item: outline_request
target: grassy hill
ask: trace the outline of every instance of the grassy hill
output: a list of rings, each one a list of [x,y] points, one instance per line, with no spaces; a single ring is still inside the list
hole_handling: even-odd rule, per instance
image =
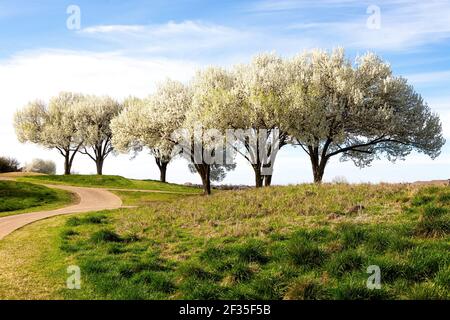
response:
[[[210,197],[193,196],[153,202],[147,201],[139,208],[55,218],[32,226],[33,232],[21,229],[0,246],[0,256],[11,254],[20,241],[28,243],[27,252],[39,252],[39,241],[52,244],[53,254],[21,262],[22,269],[16,272],[28,273],[44,282],[61,284],[44,295],[68,298],[140,299],[425,299],[450,299],[450,189],[446,187],[430,187],[410,185],[301,185],[253,190],[220,192]],[[81,267],[84,285],[81,290],[67,290],[62,287],[66,274],[64,260]],[[381,290],[370,290],[365,286],[369,275],[366,269],[371,265],[379,266],[381,271]],[[6,278],[13,266],[5,265],[3,284],[14,284]],[[34,241],[26,241],[33,234],[41,235]],[[37,266],[47,260],[44,270]],[[8,292],[0,291],[0,296],[8,296]]]
[[[44,186],[35,185],[30,183],[10,181],[0,181],[0,217],[8,215],[41,210],[48,210],[64,206],[74,201],[73,196],[67,191],[51,189]]]
[[[135,180],[129,179],[119,176],[97,175],[35,175],[18,178],[19,181],[23,181],[48,184],[61,184],[85,187],[114,188],[121,189],[134,189],[151,190],[171,192],[199,193],[201,189],[175,184],[167,183],[151,180]]]

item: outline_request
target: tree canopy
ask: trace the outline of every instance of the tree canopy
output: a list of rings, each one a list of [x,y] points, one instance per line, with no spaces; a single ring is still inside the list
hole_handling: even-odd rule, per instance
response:
[[[125,107],[121,114],[112,121],[111,125],[113,133],[113,144],[119,151],[127,153],[131,151],[135,153],[140,151],[146,148],[155,158],[156,163],[160,171],[160,180],[166,182],[166,173],[167,167],[173,156],[173,151],[175,143],[172,139],[172,133],[176,130],[181,127],[184,121],[187,109],[190,105],[191,98],[188,88],[180,82],[168,80],[159,84],[155,93],[145,99],[141,99],[133,97],[126,99],[124,103]]]
[[[368,166],[372,161],[384,155],[391,161],[402,159],[414,150],[428,155],[433,158],[437,157],[444,142],[440,121],[406,79],[394,76],[390,66],[372,53],[357,57],[354,64],[345,57],[344,50],[338,49],[330,53],[320,50],[303,53],[290,60],[291,73],[292,78],[287,89],[289,98],[288,132],[310,157],[315,181],[321,183],[326,165],[331,157],[341,155],[341,160],[351,160],[359,167]]]
[[[103,164],[108,155],[114,151],[112,143],[112,131],[110,127],[111,120],[119,114],[123,106],[112,98],[105,96],[101,97],[95,96],[85,96],[79,103],[75,111],[77,124],[83,145],[81,153],[88,155],[96,164],[97,174],[101,175],[103,171]]]
[[[84,98],[81,94],[65,92],[61,92],[58,96],[51,98],[48,105],[41,101],[36,101],[29,103],[26,107],[15,114],[14,121],[14,125],[19,142],[29,142],[41,145],[47,148],[58,150],[65,160],[64,165],[64,174],[70,174],[72,165],[76,154],[80,149],[83,143],[80,131],[77,126],[77,119],[75,111],[77,104]]]
[[[331,52],[322,50],[309,50],[290,58],[286,58],[273,54],[259,54],[246,64],[240,64],[229,68],[209,67],[199,71],[187,85],[170,79],[160,83],[154,93],[143,99],[130,97],[120,104],[109,97],[84,96],[80,94],[63,92],[46,103],[39,101],[31,102],[15,115],[15,127],[19,141],[36,143],[59,151],[65,157],[65,173],[69,174],[76,153],[81,150],[97,163],[97,172],[101,174],[104,159],[114,150],[137,153],[145,148],[153,154],[160,171],[161,181],[166,181],[167,166],[173,157],[183,155],[188,159],[191,168],[200,174],[206,195],[211,191],[211,179],[222,179],[227,171],[234,168],[234,155],[240,153],[251,165],[255,174],[256,187],[271,185],[274,163],[279,149],[288,144],[297,145],[309,155],[315,182],[320,183],[330,159],[338,155],[342,161],[350,160],[360,167],[368,166],[376,159],[384,157],[391,161],[401,160],[414,151],[426,154],[433,159],[438,156],[445,142],[439,117],[432,110],[406,79],[393,74],[391,66],[372,52],[357,57],[353,60],[347,57],[343,49],[336,49]]]

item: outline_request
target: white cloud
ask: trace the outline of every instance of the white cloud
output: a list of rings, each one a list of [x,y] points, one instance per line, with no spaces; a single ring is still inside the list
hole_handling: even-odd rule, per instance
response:
[[[426,72],[407,75],[404,77],[408,79],[409,83],[410,82],[413,84],[424,84],[428,85],[437,84],[435,83],[441,84],[444,82],[450,83],[450,70],[444,70],[442,71]]]
[[[93,26],[85,28],[80,31],[82,33],[97,34],[114,33],[118,34],[123,33],[129,34],[134,32],[136,36],[148,35],[147,36],[189,35],[196,35],[215,36],[220,35],[224,36],[237,34],[237,30],[219,25],[211,24],[207,24],[200,21],[191,21],[189,20],[178,23],[174,21],[170,21],[164,24],[154,25],[103,25]]]
[[[353,0],[323,0],[319,1],[315,0],[264,0],[253,3],[248,6],[247,11],[252,12],[268,12],[287,11],[297,9],[302,9],[314,7],[339,7],[352,6],[356,3],[361,3],[361,1]]]
[[[6,99],[4,95],[22,103],[27,101],[31,98],[46,98],[62,90],[78,91],[111,94],[120,97],[131,94],[140,95],[148,94],[156,82],[162,80],[166,77],[170,77],[184,81],[189,79],[197,66],[189,61],[156,58],[148,59],[127,57],[116,53],[102,53],[49,50],[38,50],[19,54],[7,60],[0,61],[0,85],[2,89],[2,99]]]
[[[116,32],[119,33],[127,33],[142,32],[145,28],[144,26],[138,25],[101,25],[97,26],[94,26],[85,28],[80,31],[81,33],[94,34],[99,34]]]
[[[440,117],[442,123],[443,133],[445,138],[449,141],[450,141],[450,96],[446,97],[444,96],[440,96],[442,97],[433,97],[427,100],[428,105],[432,108],[432,110],[438,113]]]
[[[302,32],[302,36],[320,38],[332,43],[360,49],[379,49],[389,51],[402,51],[420,47],[426,44],[446,41],[450,36],[450,2],[437,0],[423,1],[406,1],[400,0],[396,1],[375,3],[350,0],[346,1],[337,1],[333,0],[321,1],[281,1],[265,0],[254,5],[254,10],[279,15],[279,11],[286,11],[294,9],[301,9],[298,14],[308,14],[309,10],[316,13],[319,7],[323,12],[322,16],[312,15],[319,18],[311,22],[309,16],[304,23],[292,23],[287,29],[292,30],[297,29]],[[380,7],[381,29],[369,29],[366,23],[370,15],[365,11],[372,3]],[[337,7],[345,7],[339,8],[341,15],[332,14]],[[346,19],[339,18],[345,13]]]
[[[199,21],[191,21],[187,20],[179,23],[172,21],[163,24],[151,25],[100,25],[87,27],[79,31],[79,35],[84,36],[94,37],[100,40],[111,42],[120,45],[124,50],[141,51],[154,54],[162,54],[174,56],[182,56],[191,55],[191,57],[198,55],[204,56],[205,51],[223,50],[224,48],[231,47],[235,48],[236,43],[245,43],[252,38],[251,32],[244,31],[220,25],[206,23]]]
[[[443,132],[444,136],[447,140],[448,141],[450,141],[450,109],[445,110],[439,111],[440,118],[442,123]]]
[[[273,29],[270,25],[257,27],[247,26],[243,28],[236,28],[223,25],[188,20],[180,22],[170,21],[166,23],[153,25],[96,25],[84,28],[77,33],[81,37],[90,37],[113,46],[122,52],[133,55],[140,54],[188,59],[204,64],[218,64],[225,66],[247,60],[252,56],[261,51],[276,51],[282,54],[293,54],[303,50],[320,46],[325,46],[326,42],[316,37],[300,37],[296,34],[287,34],[285,29]]]

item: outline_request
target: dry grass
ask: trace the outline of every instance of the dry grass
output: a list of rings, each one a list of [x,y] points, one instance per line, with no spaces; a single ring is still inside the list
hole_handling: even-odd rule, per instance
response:
[[[45,175],[40,173],[26,172],[11,172],[9,173],[0,173],[0,178],[14,178],[32,176],[36,176]]]
[[[386,185],[306,185],[287,187],[276,187],[257,190],[235,191],[221,191],[207,198],[199,196],[168,203],[157,203],[149,207],[129,211],[125,210],[119,213],[116,217],[119,233],[125,233],[132,229],[139,229],[143,234],[148,228],[161,237],[167,237],[168,229],[161,226],[168,225],[193,232],[195,236],[203,238],[223,237],[266,236],[276,232],[281,234],[290,232],[299,227],[305,227],[312,228],[325,225],[332,225],[345,222],[353,222],[370,224],[384,222],[388,220],[392,223],[401,218],[402,207],[409,201],[420,188],[412,185]],[[350,210],[360,204],[364,209],[356,213]],[[129,226],[136,223],[136,228]]]

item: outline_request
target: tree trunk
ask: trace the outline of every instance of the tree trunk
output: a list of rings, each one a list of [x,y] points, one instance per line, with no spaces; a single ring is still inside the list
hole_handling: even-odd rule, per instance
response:
[[[166,181],[166,175],[167,167],[168,163],[166,162],[162,162],[161,166],[159,167],[160,171],[160,181],[165,183]]]
[[[196,169],[200,176],[202,180],[203,189],[204,191],[204,195],[210,195],[211,193],[210,173],[210,165],[206,164],[195,164]]]
[[[271,185],[272,177],[272,175],[267,175],[265,176],[264,177],[264,183],[266,187]]]
[[[68,152],[67,151],[65,155],[64,170],[64,175],[70,175],[71,173],[71,168],[70,153]]]
[[[322,181],[324,172],[325,171],[321,170],[320,166],[314,166],[313,164],[313,171],[314,181],[315,183],[320,184]]]
[[[323,178],[328,158],[323,158],[318,161],[318,159],[314,161],[312,159],[312,166],[313,172],[314,182],[318,184],[322,183]]]
[[[209,172],[205,175],[207,176],[202,177],[203,187],[204,191],[204,195],[210,195],[211,193],[211,189],[210,176]],[[210,170],[208,166],[208,171]]]
[[[97,158],[96,161],[97,175],[102,175],[103,169],[103,167],[104,159],[100,158]]]
[[[160,181],[165,183],[166,181],[166,177],[167,167],[169,163],[169,161],[165,161],[160,158],[156,157],[155,156],[155,161],[160,171]]]
[[[264,177],[261,174],[261,167],[259,164],[255,164],[251,166],[253,167],[255,174],[255,184],[256,188],[259,188],[263,186],[263,181]]]

